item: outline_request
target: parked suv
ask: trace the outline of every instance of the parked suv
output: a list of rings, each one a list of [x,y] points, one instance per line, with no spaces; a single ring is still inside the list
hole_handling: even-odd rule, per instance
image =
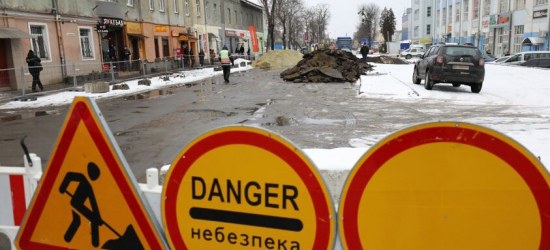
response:
[[[425,79],[425,88],[432,91],[434,84],[445,83],[451,83],[455,87],[460,87],[462,84],[470,86],[473,93],[480,93],[484,79],[485,71],[485,61],[482,56],[480,51],[475,47],[471,46],[438,44],[433,46],[420,57],[421,59],[415,63],[412,79],[414,84],[421,84],[421,79]]]

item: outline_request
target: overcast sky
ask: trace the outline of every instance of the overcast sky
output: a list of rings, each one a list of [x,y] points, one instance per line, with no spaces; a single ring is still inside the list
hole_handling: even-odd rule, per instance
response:
[[[320,3],[325,3],[331,6],[331,17],[327,31],[332,39],[334,38],[348,35],[350,38],[356,30],[357,25],[359,21],[358,9],[358,5],[362,4],[375,3],[380,6],[381,10],[385,7],[392,8],[396,17],[396,22],[397,24],[396,29],[401,31],[401,18],[405,9],[411,6],[411,0],[380,0],[376,1],[372,0],[304,0],[304,1],[308,7],[312,7]]]

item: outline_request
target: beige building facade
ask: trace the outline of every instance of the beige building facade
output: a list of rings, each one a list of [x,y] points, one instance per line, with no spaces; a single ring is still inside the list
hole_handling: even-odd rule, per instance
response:
[[[226,13],[232,13],[230,18],[221,12],[222,0],[120,0],[114,1],[82,0],[2,0],[0,4],[3,13],[0,17],[0,91],[21,89],[21,67],[27,67],[25,59],[29,50],[33,50],[41,59],[44,70],[40,78],[45,85],[58,83],[71,76],[75,66],[80,74],[87,74],[93,71],[104,71],[109,62],[127,60],[124,56],[125,47],[132,51],[129,60],[145,60],[150,62],[171,58],[178,58],[184,50],[192,55],[198,63],[198,54],[201,49],[205,52],[207,60],[210,49],[217,53],[225,43],[229,46],[245,45],[245,52],[252,44],[249,26],[253,25],[257,31],[256,39],[265,39],[261,32],[263,28],[263,13],[261,7],[246,0],[224,0]],[[225,23],[226,33],[222,36],[222,28]],[[26,76],[28,82],[28,72],[24,72]],[[73,65],[86,65],[78,67]],[[221,37],[226,37],[224,42]]]

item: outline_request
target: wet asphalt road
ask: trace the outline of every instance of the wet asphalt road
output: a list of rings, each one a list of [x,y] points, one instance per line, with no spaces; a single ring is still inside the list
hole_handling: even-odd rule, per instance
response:
[[[369,136],[372,141],[362,142],[370,146],[383,136],[413,124],[441,120],[459,120],[485,116],[516,117],[522,115],[514,112],[506,112],[511,105],[471,106],[436,100],[417,101],[397,100],[378,98],[357,98],[360,85],[369,82],[347,83],[309,84],[283,82],[278,76],[280,71],[251,70],[232,74],[230,84],[223,84],[221,76],[189,84],[183,84],[164,89],[113,99],[99,100],[98,104],[126,159],[138,179],[143,177],[147,168],[170,164],[181,150],[193,139],[203,133],[218,127],[236,124],[257,125],[283,135],[301,148],[327,148],[350,147],[350,140]],[[0,117],[19,116],[37,116],[0,122],[0,165],[23,166],[23,154],[18,140],[27,134],[27,147],[42,158],[44,168],[49,159],[68,110],[68,106],[33,110],[14,110],[7,116],[6,110],[0,111]],[[425,105],[438,105],[437,113],[428,111]],[[376,82],[376,76],[372,76],[372,81]]]

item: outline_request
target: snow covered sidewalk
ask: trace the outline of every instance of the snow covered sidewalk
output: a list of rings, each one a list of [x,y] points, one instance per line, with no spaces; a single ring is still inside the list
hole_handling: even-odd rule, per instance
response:
[[[215,72],[213,68],[204,68],[206,69],[201,69],[171,73],[169,81],[163,81],[160,76],[148,77],[151,81],[151,86],[139,85],[137,84],[140,79],[127,81],[119,84],[127,84],[130,89],[128,90],[113,90],[113,86],[110,86],[110,91],[106,93],[99,93],[95,94],[83,92],[74,92],[66,91],[38,97],[37,101],[22,102],[20,101],[11,101],[0,105],[0,110],[5,109],[31,108],[59,106],[71,104],[75,96],[86,96],[94,99],[98,99],[118,97],[152,90],[162,88],[173,85],[193,82],[209,78],[215,76],[222,75],[223,71]],[[248,66],[231,69],[231,73],[253,69],[249,64]],[[235,60],[235,65],[237,65],[241,62],[247,62],[246,60],[240,59]]]

